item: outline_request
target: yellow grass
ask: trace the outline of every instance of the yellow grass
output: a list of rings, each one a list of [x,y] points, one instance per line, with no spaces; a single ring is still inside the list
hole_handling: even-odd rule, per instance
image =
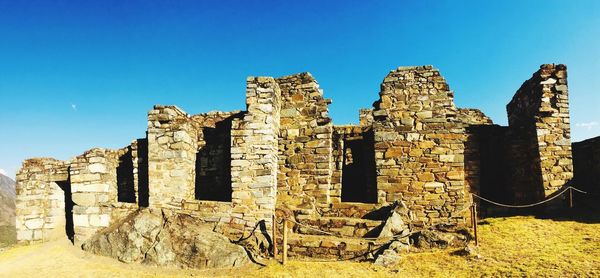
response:
[[[454,250],[448,250],[426,253],[405,254],[397,266],[390,268],[377,267],[369,263],[345,262],[322,262],[290,261],[285,267],[273,261],[267,263],[266,267],[251,266],[240,269],[227,269],[203,271],[148,267],[139,265],[126,265],[110,259],[87,254],[70,246],[65,242],[53,242],[30,246],[19,246],[0,253],[0,277],[38,277],[42,273],[48,277],[152,277],[183,276],[218,277],[225,276],[248,277],[428,277],[504,277],[508,276],[529,277],[547,276],[556,277],[600,277],[600,221],[586,224],[582,221],[541,219],[521,216],[517,217],[487,219],[480,223],[480,247],[481,259],[469,259],[451,254]]]
[[[16,233],[15,227],[13,226],[4,226],[0,225],[0,248],[3,248],[11,245],[15,243]]]

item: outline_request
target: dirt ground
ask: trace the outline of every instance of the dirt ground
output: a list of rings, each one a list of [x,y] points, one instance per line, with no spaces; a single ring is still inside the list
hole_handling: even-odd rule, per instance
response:
[[[26,246],[14,246],[0,252],[0,277],[210,277],[391,277],[492,277],[505,276],[586,277],[600,277],[600,221],[565,218],[561,219],[544,219],[526,216],[503,218],[490,218],[480,222],[480,259],[470,259],[453,254],[455,250],[441,250],[436,252],[404,254],[400,264],[390,268],[379,267],[367,262],[315,262],[291,260],[285,267],[274,261],[266,262],[266,267],[254,265],[236,269],[188,270],[173,268],[161,268],[121,263],[115,260],[86,253],[74,247],[66,240],[56,241]]]

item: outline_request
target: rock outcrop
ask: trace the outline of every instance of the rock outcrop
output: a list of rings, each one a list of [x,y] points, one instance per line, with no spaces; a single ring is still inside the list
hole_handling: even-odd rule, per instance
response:
[[[188,215],[176,214],[163,210],[140,209],[124,219],[101,231],[82,245],[83,249],[92,253],[112,257],[127,263],[135,262],[160,266],[175,266],[185,268],[210,268],[233,267],[241,266],[250,262],[244,247],[231,243],[228,238],[220,234],[213,232],[210,226]]]
[[[409,237],[414,247],[424,250],[431,249],[444,249],[450,247],[457,247],[464,248],[473,238],[467,229],[457,226],[438,225],[414,233]]]

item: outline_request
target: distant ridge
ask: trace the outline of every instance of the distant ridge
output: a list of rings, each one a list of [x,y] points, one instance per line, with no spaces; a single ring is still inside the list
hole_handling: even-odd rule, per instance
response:
[[[0,174],[0,226],[15,226],[15,201],[16,193],[15,188],[16,184],[14,180],[4,175]]]

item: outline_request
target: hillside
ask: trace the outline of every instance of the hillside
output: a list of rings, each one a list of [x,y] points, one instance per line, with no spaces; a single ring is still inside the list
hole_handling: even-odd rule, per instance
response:
[[[1,174],[0,175],[0,249],[9,245],[10,245],[16,241],[15,220],[15,181]]]
[[[467,258],[456,254],[455,250],[450,249],[433,252],[404,254],[398,265],[388,268],[381,267],[365,262],[312,262],[292,260],[285,267],[272,260],[264,267],[255,265],[241,269],[198,270],[151,267],[135,264],[125,264],[109,258],[92,255],[75,248],[66,240],[26,246],[17,246],[0,253],[0,277],[38,277],[40,273],[53,277],[186,277],[379,277],[556,277],[600,277],[600,219],[569,217],[546,219],[527,216],[517,216],[502,218],[491,218],[480,221],[480,250],[481,258]]]
[[[14,226],[15,210],[15,195],[16,197],[15,188],[15,181],[1,174],[0,175],[0,226]]]

